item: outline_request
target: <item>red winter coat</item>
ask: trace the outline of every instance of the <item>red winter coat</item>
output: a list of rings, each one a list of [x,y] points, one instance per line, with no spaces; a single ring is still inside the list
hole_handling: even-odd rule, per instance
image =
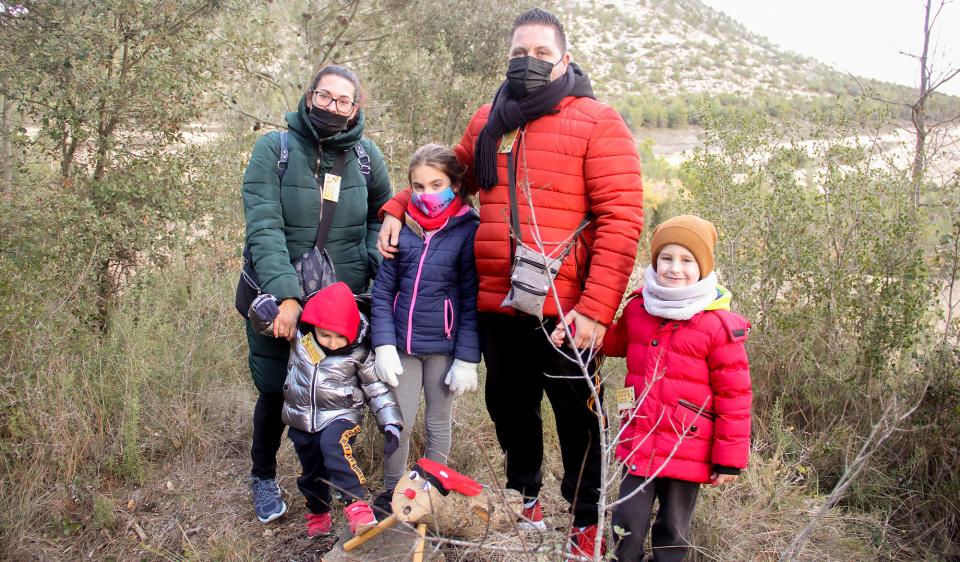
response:
[[[606,325],[611,323],[621,300],[634,264],[643,219],[640,162],[633,138],[619,114],[612,108],[591,98],[568,96],[561,101],[555,114],[548,114],[528,123],[518,141],[520,153],[518,181],[529,180],[539,230],[548,252],[577,228],[588,211],[595,218],[584,234],[586,245],[578,244],[564,263],[555,282],[564,312],[573,309]],[[498,154],[498,184],[492,190],[480,192],[480,224],[476,234],[475,251],[479,281],[478,309],[482,311],[512,314],[514,310],[499,307],[509,289],[511,254],[507,154]],[[455,151],[461,163],[472,169],[475,142],[487,120],[491,106],[487,103],[475,113]],[[517,188],[523,242],[533,245],[529,204],[523,192]],[[410,193],[404,191],[382,208],[387,213],[401,219]],[[544,310],[544,316],[559,316],[551,293],[547,295]],[[463,181],[472,194],[478,190],[471,170]]]
[[[715,465],[740,469],[746,467],[749,454],[752,395],[748,361],[744,345],[750,325],[744,318],[727,310],[710,310],[698,313],[688,320],[674,321],[653,316],[646,311],[637,290],[618,321],[606,334],[602,351],[607,355],[628,358],[625,386],[633,388],[638,405],[630,421],[631,410],[622,411],[621,422],[628,424],[621,434],[616,454],[632,475],[652,477],[679,443],[675,453],[658,476],[703,483],[708,481]],[[649,386],[647,398],[640,399]]]

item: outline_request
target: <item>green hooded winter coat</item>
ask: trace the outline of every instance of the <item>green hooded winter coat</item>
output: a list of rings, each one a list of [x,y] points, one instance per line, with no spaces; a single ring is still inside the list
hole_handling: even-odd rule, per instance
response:
[[[332,227],[325,246],[334,264],[338,280],[345,281],[355,293],[364,292],[375,274],[381,258],[375,244],[382,223],[378,219],[378,210],[393,194],[382,153],[373,141],[363,138],[364,113],[359,111],[354,125],[348,130],[326,139],[321,140],[308,119],[308,109],[303,96],[296,112],[287,113],[289,161],[281,183],[277,173],[280,147],[279,132],[270,133],[260,138],[256,144],[244,175],[242,192],[246,222],[246,239],[251,251],[253,265],[264,291],[280,299],[303,297],[292,263],[313,246],[319,221],[320,200],[315,177],[315,165],[320,178],[331,170],[337,152],[347,152],[338,203]],[[266,337],[255,333],[247,321],[250,372],[259,391],[280,395],[285,376],[290,344],[285,340]],[[354,147],[360,142],[370,158],[371,173],[369,184],[365,183]]]
[[[335,155],[346,151],[346,160],[335,217],[326,245],[335,267],[338,280],[345,281],[355,293],[364,292],[375,274],[380,260],[375,244],[381,224],[378,218],[378,210],[393,194],[382,153],[372,140],[363,138],[364,113],[359,111],[354,125],[348,130],[321,141],[309,120],[306,97],[302,97],[297,112],[287,113],[289,156],[288,167],[281,184],[277,172],[280,145],[278,132],[264,135],[256,144],[243,178],[243,198],[246,221],[246,239],[251,251],[253,265],[264,291],[280,299],[302,297],[293,263],[313,246],[319,219],[320,202],[315,175],[320,178],[332,169]],[[360,142],[370,158],[371,174],[369,185],[365,184],[353,146]]]

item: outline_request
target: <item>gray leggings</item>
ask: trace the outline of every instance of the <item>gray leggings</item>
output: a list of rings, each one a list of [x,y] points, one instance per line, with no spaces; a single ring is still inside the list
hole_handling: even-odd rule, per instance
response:
[[[384,485],[386,490],[392,490],[408,468],[409,440],[414,427],[420,402],[421,390],[425,398],[425,427],[427,441],[425,455],[429,459],[446,464],[451,444],[451,423],[454,394],[450,392],[444,380],[453,362],[453,357],[448,355],[409,355],[400,351],[399,355],[404,372],[399,376],[399,386],[395,390],[404,422],[404,427],[397,450],[384,460]]]

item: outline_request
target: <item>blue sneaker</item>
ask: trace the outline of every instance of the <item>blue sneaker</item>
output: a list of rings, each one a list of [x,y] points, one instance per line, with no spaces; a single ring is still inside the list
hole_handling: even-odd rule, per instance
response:
[[[287,504],[283,501],[281,490],[274,479],[261,479],[256,477],[252,477],[252,491],[254,504],[257,517],[260,522],[266,523],[276,519],[284,515],[287,509]]]

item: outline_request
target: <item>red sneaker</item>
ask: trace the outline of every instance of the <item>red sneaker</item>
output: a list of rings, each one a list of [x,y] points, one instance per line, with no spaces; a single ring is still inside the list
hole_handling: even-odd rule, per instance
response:
[[[538,498],[525,503],[521,515],[521,520],[518,524],[519,529],[530,530],[536,529],[539,530],[546,530],[542,508],[540,500]]]
[[[369,504],[361,499],[350,504],[344,508],[344,512],[347,519],[351,533],[358,534],[376,525],[377,521]]]
[[[330,533],[332,526],[332,519],[329,512],[317,514],[309,513],[305,514],[308,538],[312,538],[320,535],[324,535]]]
[[[585,557],[593,559],[595,553],[595,549],[597,537],[597,526],[596,524],[584,527],[572,527],[569,539],[569,553],[573,555]],[[606,544],[605,537],[601,537],[600,556],[606,554]]]

